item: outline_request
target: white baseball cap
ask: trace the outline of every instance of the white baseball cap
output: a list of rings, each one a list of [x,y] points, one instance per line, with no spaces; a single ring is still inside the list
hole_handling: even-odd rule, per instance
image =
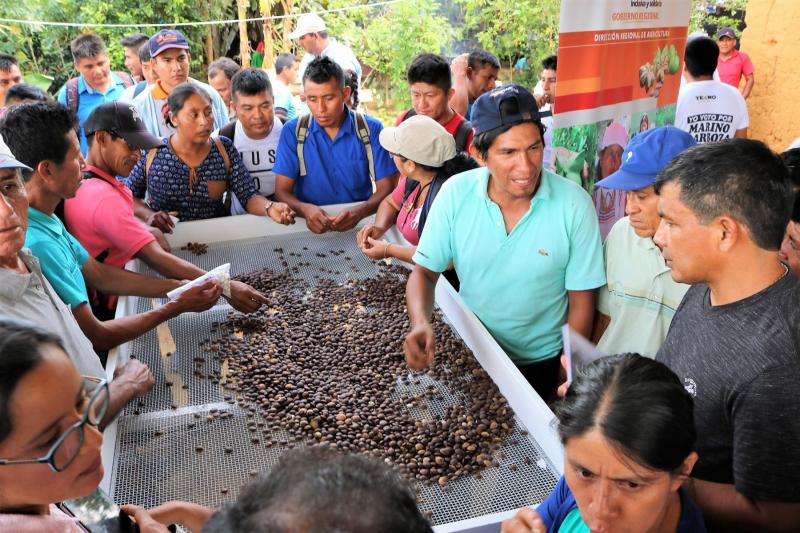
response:
[[[435,168],[440,168],[457,154],[454,137],[446,131],[444,127],[435,120],[429,117],[421,115],[416,115],[409,118],[396,127],[389,127],[382,129],[379,135],[380,144],[390,153],[399,155],[414,162]]]
[[[10,149],[1,136],[0,137],[0,168],[20,168],[25,170],[32,171],[30,167],[18,161],[12,153]]]
[[[307,34],[320,32],[326,30],[326,25],[320,16],[315,13],[308,13],[300,16],[297,22],[296,29],[289,34],[290,39],[297,39]]]

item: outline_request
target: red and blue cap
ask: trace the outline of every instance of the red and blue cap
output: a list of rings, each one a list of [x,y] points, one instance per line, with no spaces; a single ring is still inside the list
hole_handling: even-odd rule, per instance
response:
[[[639,134],[629,141],[622,157],[622,163],[619,169],[606,178],[595,183],[595,187],[600,187],[621,190],[640,190],[653,184],[658,173],[665,168],[672,159],[686,149],[696,144],[695,139],[688,133],[674,126],[661,126]]]
[[[152,58],[166,50],[172,48],[184,49],[189,50],[189,44],[184,35],[180,32],[176,30],[162,30],[150,37],[149,42],[150,54]]]

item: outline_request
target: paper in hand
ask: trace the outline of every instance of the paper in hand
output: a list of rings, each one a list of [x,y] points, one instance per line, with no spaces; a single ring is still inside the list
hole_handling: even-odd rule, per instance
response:
[[[563,347],[566,360],[567,382],[571,383],[575,372],[594,361],[607,355],[598,350],[594,344],[571,328],[567,323],[562,328]]]

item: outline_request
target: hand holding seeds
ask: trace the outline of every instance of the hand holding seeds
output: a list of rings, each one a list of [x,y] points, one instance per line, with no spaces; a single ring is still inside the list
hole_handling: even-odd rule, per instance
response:
[[[411,368],[417,370],[427,368],[433,364],[435,343],[435,335],[432,326],[428,323],[413,327],[406,337],[403,346],[407,365]]]
[[[537,512],[530,508],[524,507],[519,510],[515,516],[510,519],[503,521],[501,529],[501,533],[546,533],[546,527],[542,519]]]

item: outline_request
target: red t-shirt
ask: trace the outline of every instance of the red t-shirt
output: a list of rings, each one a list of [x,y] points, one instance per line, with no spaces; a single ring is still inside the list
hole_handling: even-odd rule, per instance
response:
[[[722,55],[719,56],[717,69],[719,77],[722,82],[730,85],[738,89],[742,75],[751,75],[754,71],[754,67],[750,59],[746,54],[734,49],[733,53],[727,60],[723,60]]]
[[[453,110],[453,117],[445,124],[443,126],[448,133],[455,137],[457,129],[461,123],[465,121],[465,118]],[[465,148],[465,151],[468,151],[474,139],[474,129],[468,136]],[[395,125],[398,126],[403,122],[408,112],[407,111],[400,114],[397,119]]]

